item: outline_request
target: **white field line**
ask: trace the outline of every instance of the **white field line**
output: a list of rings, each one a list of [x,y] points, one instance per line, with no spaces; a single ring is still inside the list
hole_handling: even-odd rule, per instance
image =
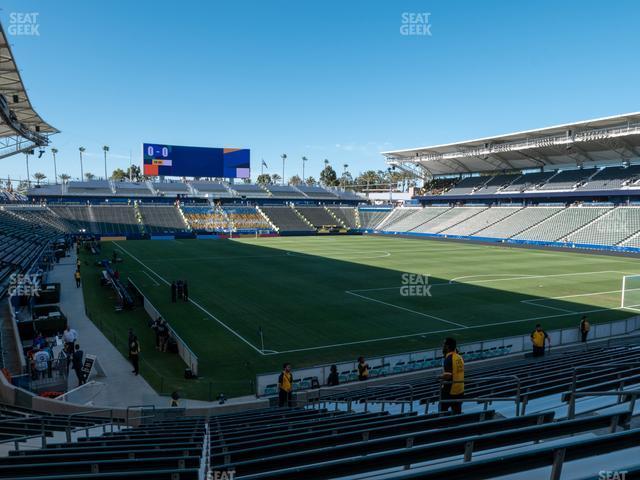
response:
[[[563,313],[543,316],[538,316],[521,319],[502,322],[498,322],[440,330],[430,331],[387,337],[319,346],[281,351],[278,354],[283,354],[317,350],[368,343],[372,343],[434,334],[438,334],[469,329],[474,329],[540,320],[562,317],[564,316],[598,312],[612,310],[623,310],[640,312],[640,308],[632,308],[636,306],[594,309],[576,312],[547,306],[543,306],[545,307],[563,311]],[[526,303],[546,300],[598,295],[610,293],[620,293],[621,289],[616,291],[598,292],[583,294],[569,295],[551,298],[545,298],[526,300],[521,301]],[[362,298],[398,308],[403,308],[357,294],[354,292],[376,290],[398,289],[401,287],[385,287],[380,289],[358,290],[347,291],[345,292]],[[616,271],[604,271],[600,272],[583,272],[583,274],[606,273],[625,273]],[[443,283],[434,285],[454,285],[456,284]],[[553,276],[574,275],[572,274],[559,274]],[[438,318],[440,321],[450,322],[446,320]],[[412,310],[408,310],[413,313],[420,313]],[[513,278],[497,280],[513,280]],[[525,279],[531,277],[519,277]]]
[[[567,309],[556,307],[535,303],[536,302],[540,300],[547,300],[545,299],[533,299],[531,300],[521,300],[521,303],[523,303],[534,306],[542,308],[553,309],[551,310],[561,311],[569,313],[578,313],[574,311]]]
[[[255,346],[241,335],[216,317],[198,303],[191,298],[188,301],[194,305],[224,328],[261,355],[265,355],[265,353]],[[120,249],[141,265],[168,286],[172,285],[167,280],[146,265],[134,255],[118,244],[114,242],[112,242],[116,247]]]
[[[446,333],[463,330],[482,328],[518,323],[529,322],[572,315],[601,312],[601,311],[622,310],[640,311],[640,309],[629,307],[617,307],[615,308],[606,308],[594,309],[576,312],[555,314],[556,315],[539,316],[503,322],[496,322],[471,326],[431,331],[387,337],[341,343],[337,344],[319,346],[280,351],[277,354],[285,354],[346,346],[367,343],[371,343],[421,336]]]
[[[327,259],[332,259],[331,256],[338,256],[337,260],[344,259],[350,260],[369,259],[373,259],[390,257],[391,253],[387,251],[343,251],[330,252],[325,251],[314,253],[300,252],[290,251],[285,254],[294,257],[301,257],[318,256]]]
[[[524,275],[512,277],[500,278],[462,282],[458,282],[453,279],[447,282],[444,282],[429,284],[433,287],[459,285],[500,282],[518,280],[524,280],[540,278],[546,278],[581,275],[589,275],[607,273],[615,273],[624,274],[624,272],[616,271],[595,271],[593,272],[580,272],[560,274],[540,275]],[[392,287],[384,287],[368,289],[355,289],[349,291],[353,292],[362,292],[388,290],[399,289],[401,286],[396,286]],[[480,277],[489,276],[494,277],[503,274],[491,274],[487,275],[478,275],[461,277],[457,277],[458,279],[463,278]]]
[[[426,317],[463,328],[467,328],[466,326],[461,324],[438,317],[413,310],[393,304],[385,302],[358,294],[351,291],[345,291],[345,293],[355,296],[359,297],[366,300],[382,304],[391,307],[406,311],[408,312]]]
[[[160,286],[160,285],[156,280],[156,279],[151,276],[146,270],[139,270],[143,273],[153,282],[155,286]]]
[[[539,304],[538,302],[542,302],[552,300],[557,300],[571,298],[585,297],[601,295],[616,293],[622,293],[624,290],[613,290],[611,291],[605,291],[588,293],[580,294],[576,294],[553,297],[543,297],[535,299],[529,299],[521,300],[521,302],[527,304],[536,306],[546,308],[573,313],[580,313],[573,311],[557,307],[553,307],[548,305]],[[640,290],[640,289],[629,289],[626,291],[636,291]],[[631,308],[630,306],[625,308]]]
[[[624,272],[614,271],[594,271],[590,272],[576,272],[560,274],[538,275],[526,275],[495,279],[471,281],[469,282],[457,282],[457,280],[465,278],[472,278],[503,275],[504,274],[471,275],[473,276],[457,277],[450,280],[449,283],[485,283],[516,280],[525,279],[546,278],[570,276],[589,275],[607,273],[617,273],[624,274]]]

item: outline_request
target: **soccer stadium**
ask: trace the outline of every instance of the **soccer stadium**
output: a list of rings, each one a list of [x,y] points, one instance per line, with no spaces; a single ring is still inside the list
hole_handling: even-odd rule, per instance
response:
[[[640,97],[625,78],[634,78],[638,37],[617,28],[618,23],[640,18],[638,4],[538,4],[540,19],[531,19],[531,7],[498,2],[386,5],[287,4],[288,12],[273,12],[269,2],[191,2],[160,12],[148,2],[107,4],[100,10],[75,3],[12,2],[0,11],[0,479],[225,479],[535,479],[568,480],[640,478]],[[558,25],[556,14],[568,18],[578,6],[594,14],[582,25]],[[520,38],[520,32],[545,25],[545,39]],[[167,26],[152,36],[139,34],[141,25]],[[613,69],[624,60],[629,69],[622,79]],[[588,29],[597,26],[605,33],[596,43]],[[571,61],[565,43],[582,46]],[[331,21],[335,39],[321,34]],[[562,61],[576,64],[559,76]],[[490,56],[504,50],[503,66]]]

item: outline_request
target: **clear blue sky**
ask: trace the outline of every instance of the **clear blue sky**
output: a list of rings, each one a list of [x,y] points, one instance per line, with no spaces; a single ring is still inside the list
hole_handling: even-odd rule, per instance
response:
[[[259,172],[261,157],[269,164],[269,172],[281,172],[280,153],[288,154],[286,176],[301,172],[301,156],[309,156],[306,173],[317,177],[326,157],[339,172],[346,162],[351,172],[384,168],[381,150],[429,145],[640,110],[638,25],[640,18],[640,1],[407,1],[403,0],[279,1],[64,1],[3,1],[0,19],[7,30],[11,12],[38,12],[39,36],[9,36],[14,53],[36,111],[63,132],[52,139],[59,152],[58,172],[79,176],[78,146],[87,147],[85,172],[103,173],[101,145],[111,145],[110,169],[127,166],[130,150],[135,163],[141,163],[141,142],[251,148],[254,173]],[[431,36],[401,36],[402,12],[429,13]],[[0,175],[25,176],[24,156],[0,160]],[[31,161],[31,171],[54,175],[49,150],[41,160]]]

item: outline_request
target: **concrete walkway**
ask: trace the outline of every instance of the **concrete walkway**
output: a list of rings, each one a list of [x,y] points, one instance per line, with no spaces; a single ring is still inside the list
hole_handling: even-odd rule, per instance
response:
[[[155,392],[142,376],[135,376],[132,372],[131,363],[119,352],[86,315],[84,301],[81,288],[76,288],[74,275],[77,257],[74,250],[68,257],[63,258],[48,275],[48,282],[57,282],[61,284],[61,295],[60,308],[68,319],[69,325],[78,332],[78,341],[84,353],[95,355],[106,376],[92,378],[103,385],[89,386],[78,391],[68,400],[75,401],[78,397],[97,406],[123,406],[149,404],[164,407],[169,405],[168,397],[162,397]],[[74,371],[70,370],[68,386],[70,390],[79,386]]]
[[[61,284],[61,293],[60,308],[67,318],[69,325],[78,332],[78,341],[84,354],[96,355],[99,363],[106,375],[102,377],[92,376],[91,380],[95,380],[96,384],[83,387],[69,395],[68,401],[76,403],[87,403],[99,407],[123,407],[135,405],[153,405],[164,408],[169,406],[170,400],[168,396],[159,396],[141,375],[135,376],[132,372],[132,365],[112,344],[86,315],[82,288],[76,288],[74,276],[77,259],[75,249],[71,249],[68,257],[63,258],[48,275],[48,282],[56,282]],[[214,406],[218,403],[187,399],[181,399],[180,404],[182,408]],[[74,371],[70,370],[67,389],[76,389],[78,382]],[[230,399],[228,403],[242,403],[253,397]]]

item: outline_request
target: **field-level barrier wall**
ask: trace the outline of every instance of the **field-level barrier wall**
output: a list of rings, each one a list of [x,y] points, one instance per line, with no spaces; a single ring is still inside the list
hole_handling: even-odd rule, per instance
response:
[[[525,334],[497,339],[462,344],[458,345],[458,350],[462,352],[469,352],[503,348],[510,346],[509,354],[530,352],[531,348],[530,334]],[[600,340],[636,332],[640,333],[640,316],[634,316],[626,319],[608,323],[592,324],[589,334],[589,341]],[[442,351],[440,347],[432,349],[374,357],[367,357],[367,362],[372,368],[388,364],[391,368],[399,362],[407,363],[413,361],[428,359],[435,359],[442,355]],[[577,324],[575,327],[569,327],[557,330],[547,331],[553,347],[579,344],[581,339]],[[330,373],[330,364],[306,368],[294,369],[294,379],[300,379],[310,377],[317,377],[320,385],[324,386]],[[263,395],[266,387],[276,383],[280,372],[274,372],[256,375],[256,390],[259,396]],[[357,370],[357,359],[352,361],[336,363],[338,372]],[[386,376],[393,376],[392,373]]]

